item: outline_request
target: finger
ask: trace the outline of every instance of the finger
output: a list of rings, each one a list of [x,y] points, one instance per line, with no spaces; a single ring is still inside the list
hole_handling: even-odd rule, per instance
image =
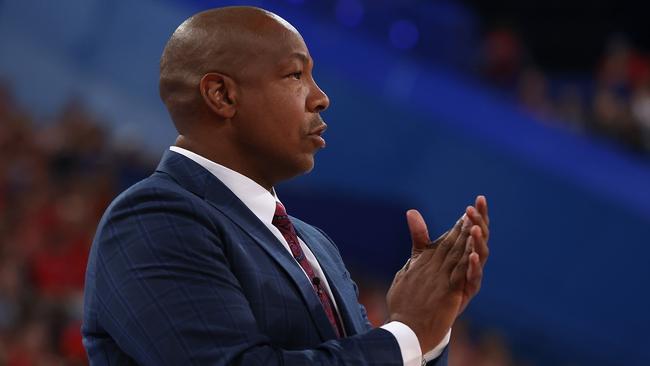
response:
[[[449,230],[444,233],[436,239],[427,244],[427,248],[434,248],[441,242],[446,239],[453,229],[452,227],[452,230]]]
[[[458,237],[464,221],[467,215],[463,214],[456,222],[452,228],[440,236],[435,240],[428,245],[427,248],[433,248],[441,244],[445,240],[451,242],[449,243],[454,243]]]
[[[471,229],[470,234],[474,239],[474,251],[478,254],[480,261],[481,266],[484,266],[488,258],[489,254],[489,248],[487,244],[487,240],[481,231],[480,227],[475,226]]]
[[[483,217],[476,208],[472,207],[473,206],[468,206],[466,210],[466,215],[470,218],[474,225],[480,226],[484,239],[487,241],[489,237],[489,230],[488,226]]]
[[[457,222],[450,234],[445,237],[445,239],[438,243],[436,252],[432,260],[432,264],[433,268],[437,271],[441,266],[445,259],[448,253],[454,245],[458,238],[461,234],[463,230],[464,225],[471,225],[471,221],[469,220],[463,215]]]
[[[455,242],[462,229],[462,226],[464,222],[465,222],[467,218],[465,212],[457,221],[454,226],[449,232],[442,240],[446,240],[451,242],[451,244]]]
[[[463,254],[466,250],[468,237],[470,236],[470,230],[472,226],[471,221],[466,219],[461,229],[461,232],[453,246],[449,249],[447,254],[442,263],[441,268],[443,273],[450,274],[455,266],[456,266],[463,256]],[[440,251],[441,247],[438,251]]]
[[[452,290],[459,290],[464,288],[466,282],[467,274],[469,270],[468,268],[470,264],[470,256],[473,252],[473,239],[470,235],[465,242],[465,250],[460,260],[453,269],[450,276],[450,286]]]
[[[401,272],[406,273],[419,273],[423,270],[429,272],[431,267],[430,263],[432,262],[431,259],[436,253],[437,249],[430,250],[424,250],[416,256],[412,257],[407,261],[407,265],[403,267]]]
[[[412,255],[418,254],[426,248],[430,241],[427,227],[425,222],[421,214],[415,209],[411,209],[406,212],[408,227],[411,235],[412,241]]]
[[[481,285],[483,272],[483,268],[480,262],[478,253],[474,252],[469,255],[468,258],[469,265],[467,269],[466,284],[466,290],[470,297],[474,296],[479,292]]]
[[[482,216],[487,225],[489,225],[489,221],[488,208],[486,197],[483,195],[479,195],[476,199],[475,205],[477,209]]]
[[[403,272],[407,270],[410,266],[412,259],[413,258],[408,258],[405,264],[400,271]]]

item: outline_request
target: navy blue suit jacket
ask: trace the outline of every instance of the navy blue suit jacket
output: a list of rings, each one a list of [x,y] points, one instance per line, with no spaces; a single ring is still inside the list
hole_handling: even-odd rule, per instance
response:
[[[336,246],[321,230],[291,217],[298,234],[314,253],[327,277],[340,311],[347,334],[347,338],[337,339],[324,311],[308,280],[292,256],[269,230],[233,193],[208,171],[182,155],[167,151],[154,174],[125,191],[110,205],[100,223],[91,250],[86,277],[82,334],[91,365],[401,365],[400,349],[394,337],[382,328],[372,329],[357,298],[357,289],[344,265]],[[446,365],[446,352],[435,364]]]

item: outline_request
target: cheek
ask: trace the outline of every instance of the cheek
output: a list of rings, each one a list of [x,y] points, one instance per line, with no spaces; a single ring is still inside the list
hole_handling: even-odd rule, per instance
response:
[[[273,97],[269,98],[269,107],[273,109],[273,115],[278,127],[282,126],[283,133],[288,136],[299,134],[301,135],[307,132],[308,127],[308,118],[305,105],[306,98],[304,88],[300,87],[289,90],[282,90],[277,92]]]
[[[304,109],[305,102],[308,91],[308,89],[302,81],[288,79],[275,85],[269,96],[279,102],[285,105],[292,105],[294,108],[299,106]]]
[[[306,111],[307,88],[303,84],[287,80],[283,80],[280,82],[256,89],[253,93],[246,95],[246,102],[245,109],[247,113],[241,117],[248,121],[248,126],[255,129],[250,137],[260,144],[268,146],[277,151],[284,151],[295,150],[297,144],[303,144],[304,137],[309,128],[309,117]]]

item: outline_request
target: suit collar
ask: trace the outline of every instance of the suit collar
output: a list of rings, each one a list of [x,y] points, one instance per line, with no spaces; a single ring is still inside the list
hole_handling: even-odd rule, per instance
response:
[[[334,339],[336,335],[311,284],[298,264],[291,255],[255,214],[225,185],[211,173],[199,164],[183,155],[167,150],[164,155],[156,171],[170,175],[178,184],[204,199],[221,212],[245,232],[275,260],[293,282],[302,297],[323,340]],[[309,246],[312,251],[317,246]],[[320,253],[314,252],[318,259]],[[336,286],[335,280],[330,286]]]
[[[364,332],[366,328],[365,320],[355,316],[358,312],[358,307],[357,294],[352,286],[349,285],[351,281],[349,274],[340,264],[341,260],[334,257],[333,251],[329,251],[322,245],[314,245],[320,240],[309,234],[310,230],[307,229],[307,225],[298,219],[292,218],[297,234],[310,249],[318,260],[321,267],[326,277],[339,309],[347,335],[352,335]]]
[[[275,192],[270,192],[253,180],[246,176],[236,171],[208,159],[189,150],[175,146],[171,146],[170,150],[185,156],[200,165],[211,173],[231,191],[264,223],[270,225],[272,221],[276,206],[276,199]]]

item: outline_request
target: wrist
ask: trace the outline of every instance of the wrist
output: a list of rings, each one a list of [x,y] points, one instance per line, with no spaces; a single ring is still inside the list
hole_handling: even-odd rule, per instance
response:
[[[447,335],[450,327],[438,327],[424,324],[423,322],[417,320],[413,321],[397,316],[391,316],[388,321],[396,321],[402,323],[410,328],[416,336],[421,349],[423,353],[433,349],[443,341]]]

